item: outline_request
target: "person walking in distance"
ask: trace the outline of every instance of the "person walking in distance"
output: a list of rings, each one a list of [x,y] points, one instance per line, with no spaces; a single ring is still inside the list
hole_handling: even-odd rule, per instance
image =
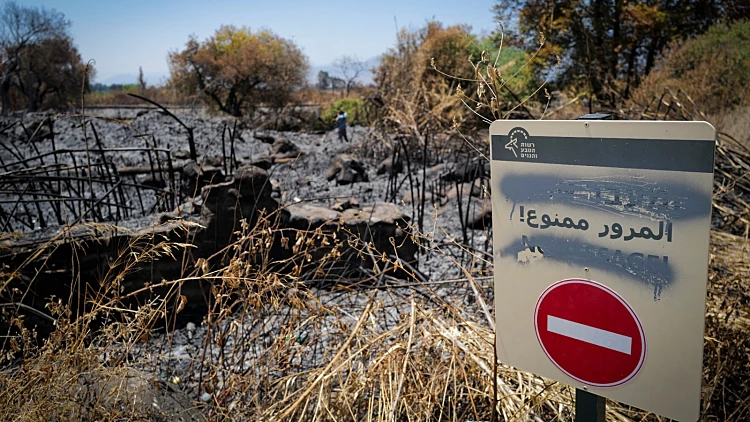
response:
[[[342,139],[347,142],[349,142],[348,140],[346,126],[347,113],[340,109],[338,112],[336,121],[338,130],[338,140],[342,142]]]

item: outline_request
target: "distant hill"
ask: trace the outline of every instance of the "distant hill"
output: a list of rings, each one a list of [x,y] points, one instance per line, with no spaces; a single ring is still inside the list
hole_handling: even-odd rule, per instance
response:
[[[374,83],[374,72],[371,70],[380,65],[381,56],[379,55],[365,60],[365,66],[367,70],[360,75],[357,79],[359,83],[367,85]],[[317,66],[311,66],[311,67],[308,73],[308,81],[313,84],[317,82],[317,76],[320,71],[328,72],[332,76],[341,77],[343,76],[333,64],[327,64],[329,65]]]
[[[138,80],[138,76],[137,72],[132,74],[119,74],[102,79],[101,80],[98,76],[94,82],[103,84],[104,85],[120,84],[124,85],[129,84],[136,84]],[[163,85],[169,77],[169,74],[165,72],[148,72],[143,74],[147,84],[156,86]]]
[[[123,73],[103,78],[97,77],[94,82],[105,85],[120,84],[124,85],[137,83],[138,77],[138,73]],[[359,83],[367,85],[374,83],[374,73],[370,70],[379,66],[381,57],[379,55],[365,60],[365,66],[367,70],[362,73],[358,78]],[[311,66],[308,75],[308,81],[313,84],[317,82],[317,77],[319,71],[327,71],[331,76],[342,77],[338,69],[332,64],[318,66]],[[148,72],[144,74],[147,84],[157,86],[164,85],[169,77],[169,73],[165,72]]]

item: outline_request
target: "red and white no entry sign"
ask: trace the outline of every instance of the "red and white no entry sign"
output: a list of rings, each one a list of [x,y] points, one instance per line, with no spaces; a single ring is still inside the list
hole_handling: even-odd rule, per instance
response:
[[[600,387],[611,387],[624,384],[636,376],[642,367],[646,356],[646,340],[642,325],[635,313],[623,298],[608,287],[590,280],[569,279],[554,283],[543,292],[537,301],[534,318],[536,334],[542,348],[551,361],[568,376],[584,384]]]

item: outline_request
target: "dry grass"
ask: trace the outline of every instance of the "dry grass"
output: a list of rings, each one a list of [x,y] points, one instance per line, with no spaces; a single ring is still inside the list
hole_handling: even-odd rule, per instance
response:
[[[495,362],[492,267],[489,250],[469,247],[448,233],[441,244],[431,241],[443,228],[411,229],[414,241],[421,245],[426,256],[450,262],[461,278],[428,280],[411,267],[353,236],[345,240],[329,231],[279,231],[275,213],[261,217],[256,225],[243,224],[233,242],[214,258],[190,261],[191,225],[182,222],[182,240],[154,236],[153,231],[140,234],[112,260],[109,274],[86,285],[75,284],[87,307],[76,316],[69,302],[59,298],[49,301],[48,312],[55,322],[53,334],[41,342],[13,308],[2,308],[3,319],[12,326],[5,339],[0,377],[0,420],[170,420],[177,408],[155,408],[127,391],[132,371],[146,374],[150,385],[159,390],[182,389],[191,395],[190,416],[198,420],[412,421],[457,420],[555,421],[573,419],[574,392],[570,387]],[[713,231],[704,364],[704,420],[747,421],[750,402],[748,340],[748,239]],[[436,120],[416,107],[420,99],[399,96],[387,108],[400,133],[414,137],[430,155],[456,141],[435,142]],[[188,282],[207,285],[209,310],[194,332],[174,329],[174,315],[185,305],[181,290]],[[138,291],[123,291],[121,285],[128,273],[154,260],[185,261],[181,278],[158,281]],[[503,81],[487,55],[474,65],[485,109],[502,117],[509,111],[491,100]],[[616,403],[608,403],[607,420],[625,422],[663,419]],[[77,229],[50,242],[22,266],[44,270],[44,252],[62,242],[92,241]],[[2,269],[0,296],[10,295],[6,288],[22,269]],[[358,251],[356,265],[341,268],[341,258],[350,247]],[[462,105],[468,99],[449,93],[450,101],[438,98],[434,104]],[[279,261],[273,251],[279,245],[292,251],[292,258]],[[135,295],[154,292],[136,308],[129,302]],[[392,277],[394,269],[411,275],[405,280]],[[396,107],[402,101],[410,102],[415,108]],[[398,146],[382,146],[387,154]],[[112,228],[99,225],[99,233]]]
[[[90,106],[143,106],[144,103],[136,98],[129,96],[128,93],[131,92],[144,96],[161,104],[176,106],[195,106],[199,103],[197,99],[188,97],[168,87],[155,87],[151,86],[143,90],[125,91],[127,90],[118,90],[103,92],[94,92],[86,94],[85,103]]]
[[[207,394],[208,401],[193,401],[207,420],[491,420],[494,396],[498,420],[571,420],[574,394],[571,388],[501,364],[494,366],[491,279],[478,269],[485,258],[480,252],[472,254],[473,265],[461,266],[466,278],[447,282],[461,294],[448,296],[433,289],[443,280],[405,282],[391,277],[387,268],[404,265],[354,242],[364,256],[376,263],[358,282],[324,271],[343,248],[329,232],[296,232],[296,265],[291,272],[280,273],[269,252],[276,232],[270,215],[254,227],[243,226],[236,242],[226,249],[226,264],[212,269],[209,261],[200,261],[180,279],[165,281],[149,288],[167,287],[168,293],[133,310],[124,304],[130,293],[117,289],[123,275],[142,262],[179,256],[187,245],[143,234],[121,253],[98,291],[86,290],[86,300],[92,305],[84,315],[74,319],[64,301],[50,301],[49,311],[56,321],[56,330],[40,347],[20,319],[11,319],[17,329],[8,343],[4,372],[0,372],[0,420],[78,420],[82,417],[100,420],[167,420],[172,414],[138,406],[138,400],[124,395],[115,405],[104,390],[85,396],[77,393],[84,389],[124,386],[130,369],[164,376],[162,383],[172,382],[198,398]],[[705,409],[707,420],[746,420],[749,404],[745,379],[750,373],[746,345],[748,324],[747,299],[749,241],[716,231],[712,236],[711,278],[706,338]],[[159,322],[169,322],[168,314],[184,283],[198,280],[211,284],[212,305],[199,329],[203,334],[187,353],[174,343],[174,331],[143,343]],[[646,414],[610,402],[607,420],[643,420]],[[334,246],[323,260],[312,264],[303,258],[325,243]],[[460,266],[448,249],[460,244],[435,246],[433,251]],[[315,276],[337,281],[326,289],[314,288],[310,283]],[[415,237],[426,246],[424,236]]]

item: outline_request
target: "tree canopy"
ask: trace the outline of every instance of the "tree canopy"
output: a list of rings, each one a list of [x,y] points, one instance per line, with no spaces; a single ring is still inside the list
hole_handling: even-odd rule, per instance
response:
[[[532,40],[535,33],[541,30],[549,40],[542,55],[552,62],[559,55],[563,60],[563,68],[559,80],[560,84],[578,91],[585,91],[602,103],[613,105],[621,98],[627,98],[643,76],[651,71],[660,52],[673,40],[687,38],[703,33],[712,25],[723,19],[732,20],[746,17],[750,9],[747,5],[747,0],[675,0],[671,1],[643,0],[499,0],[493,8],[498,20],[509,25],[516,40]]]
[[[245,107],[262,104],[275,105],[284,105],[288,100],[291,93],[304,85],[309,61],[296,44],[267,30],[253,32],[248,27],[222,26],[215,34],[202,42],[191,36],[183,51],[169,53],[170,84],[189,95],[197,94],[207,102],[216,106],[222,111],[235,116],[240,116]]]
[[[674,43],[662,57],[658,60],[653,72],[648,75],[634,94],[634,99],[642,104],[647,104],[665,88],[687,91],[693,100],[704,112],[714,115],[735,107],[750,104],[750,21],[737,21],[731,25],[718,24],[711,27],[706,33],[685,41]]]
[[[417,31],[403,30],[399,32],[396,45],[383,54],[380,65],[376,72],[375,81],[389,113],[386,117],[403,126],[410,127],[413,132],[421,131],[426,125],[439,123],[447,127],[455,123],[460,124],[476,116],[472,110],[479,114],[491,112],[477,105],[485,100],[479,98],[483,86],[477,73],[482,67],[475,68],[475,63],[490,57],[506,77],[502,85],[502,91],[494,93],[498,102],[519,102],[517,98],[526,98],[533,90],[535,82],[528,67],[524,67],[530,56],[516,47],[506,45],[501,51],[496,40],[489,38],[480,38],[471,33],[471,28],[465,25],[445,26],[433,20]]]
[[[83,62],[68,32],[70,25],[62,13],[42,7],[22,7],[12,1],[4,4],[0,12],[0,96],[2,102],[2,113],[6,114],[11,110],[24,106],[31,112],[43,107],[64,105],[81,91],[81,87],[88,88],[90,76],[84,77],[89,70]]]

